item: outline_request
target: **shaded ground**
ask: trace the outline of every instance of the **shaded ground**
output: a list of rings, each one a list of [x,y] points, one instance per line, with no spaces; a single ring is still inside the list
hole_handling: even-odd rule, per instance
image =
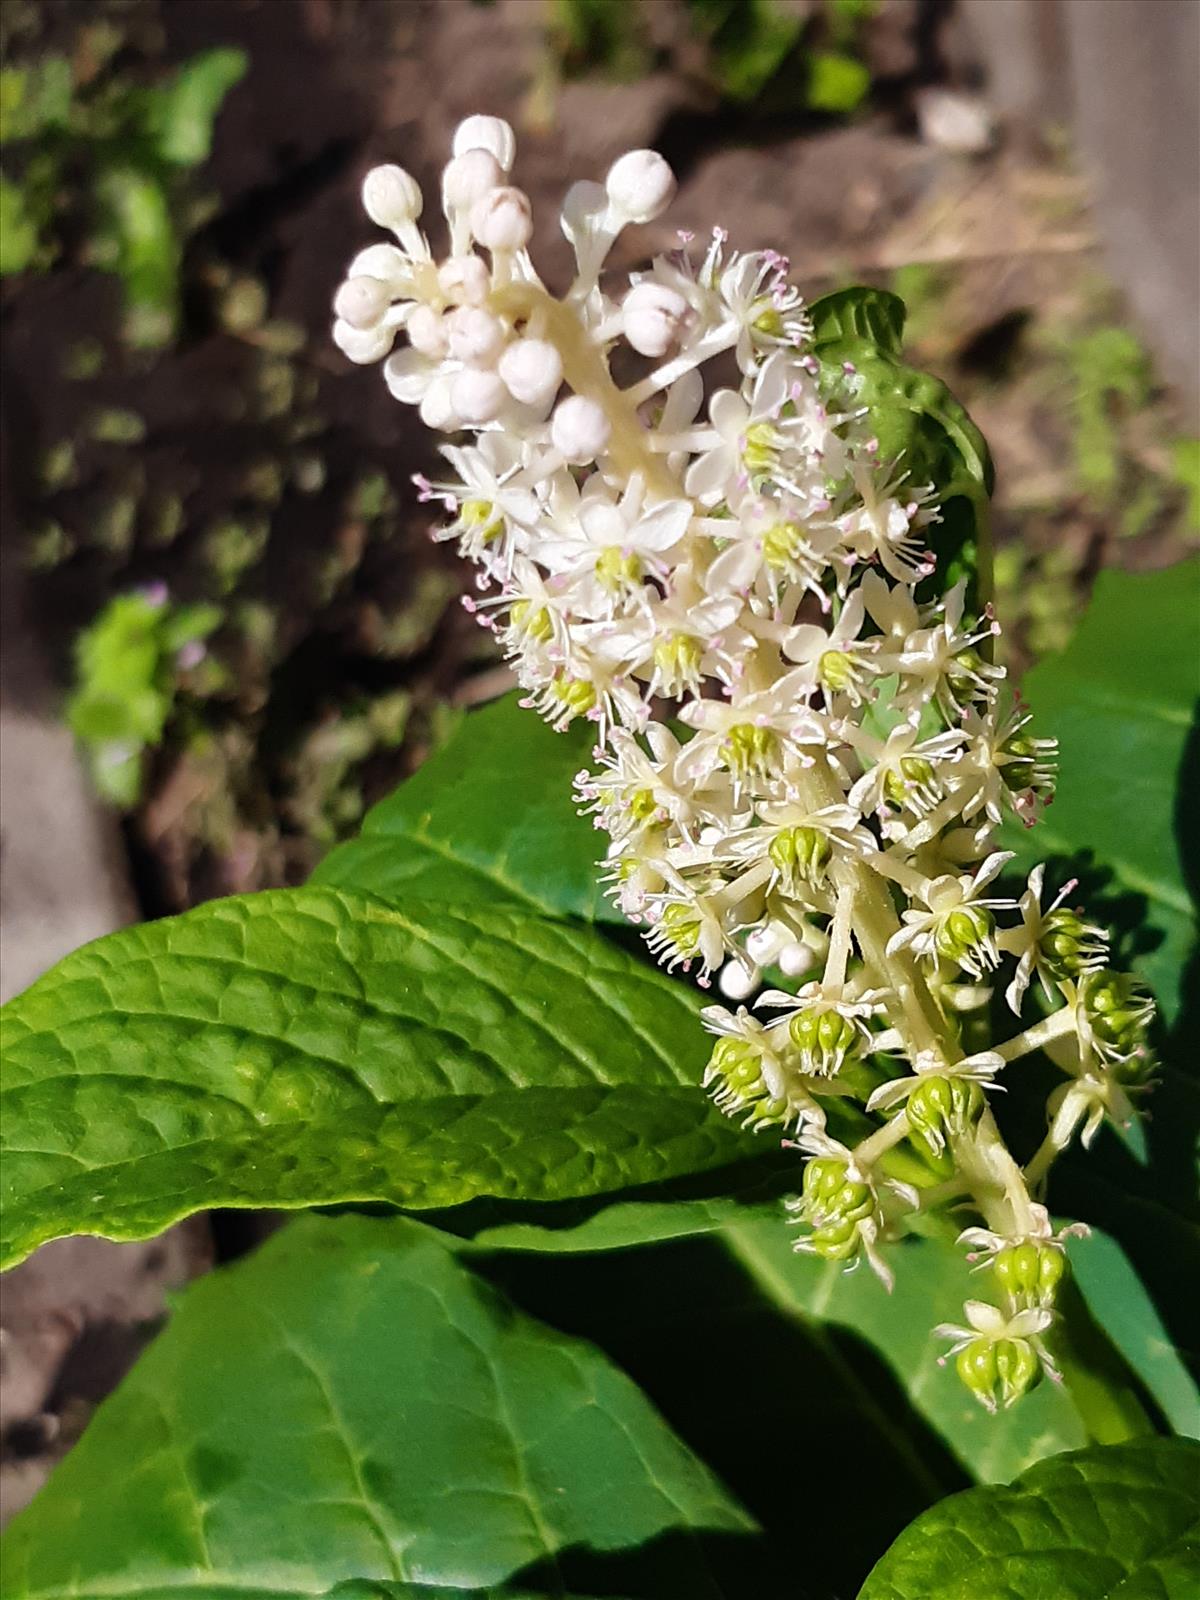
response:
[[[1183,553],[1186,459],[1171,449],[1179,425],[1103,279],[1084,197],[1063,152],[960,154],[921,132],[923,93],[971,90],[970,44],[948,5],[890,0],[863,39],[873,93],[856,119],[748,110],[718,115],[680,5],[654,5],[647,68],[635,83],[560,75],[534,1],[378,0],[6,0],[7,49],[17,63],[57,49],[77,63],[118,41],[106,59],[139,82],[218,44],[242,47],[250,69],[219,115],[211,160],[190,179],[181,335],[161,354],[134,353],[122,339],[119,280],[89,265],[83,196],[64,210],[55,270],[4,280],[4,557],[28,582],[25,630],[65,685],[74,638],[112,594],[164,582],[174,598],[219,604],[223,621],[201,658],[179,668],[176,708],[122,833],[142,915],[163,915],[213,895],[302,881],[319,855],[422,758],[461,704],[496,693],[504,674],[453,601],[462,577],[447,552],[430,544],[408,477],[432,464],[431,442],[372,370],[351,369],[328,342],[328,303],[349,255],[372,237],[356,198],[363,171],[379,159],[408,165],[432,193],[454,124],[469,111],[524,112],[519,178],[534,198],[539,265],[560,283],[568,260],[555,215],[564,187],[640,143],[661,146],[680,172],[681,192],[667,224],[624,242],[624,264],[719,222],[737,243],[783,248],[810,294],[852,279],[892,284],[910,300],[913,351],[968,403],[997,454],[998,603],[1016,665],[1063,641],[1100,564],[1162,565]],[[2,1449],[7,1494],[24,1497],[163,1312],[163,1289],[204,1268],[211,1248],[202,1224],[163,1250],[79,1242],[39,1255],[10,1292],[4,1315]],[[18,709],[37,698],[35,679],[6,646],[6,699]]]

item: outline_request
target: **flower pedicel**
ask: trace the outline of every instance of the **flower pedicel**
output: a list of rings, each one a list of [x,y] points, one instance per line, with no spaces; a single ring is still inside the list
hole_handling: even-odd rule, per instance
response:
[[[890,1282],[884,1249],[914,1211],[966,1201],[985,1222],[964,1232],[998,1303],[968,1301],[965,1327],[944,1327],[963,1380],[987,1407],[1012,1403],[1054,1365],[1046,1347],[1065,1250],[1036,1197],[1053,1160],[1081,1130],[1086,1145],[1105,1116],[1124,1125],[1149,1074],[1149,1002],[1131,978],[1107,970],[1107,937],[1058,898],[1045,905],[1040,866],[1017,903],[995,885],[1010,856],[993,845],[1006,811],[1029,821],[1053,791],[1054,742],[1032,738],[987,649],[996,621],[968,613],[964,582],[940,592],[926,532],[939,518],[932,491],[879,451],[851,366],[830,381],[810,348],[810,322],[777,252],[732,253],[722,229],[696,254],[689,237],[619,286],[600,282],[606,256],[623,227],[659,218],[676,187],[664,159],[638,150],[567,193],[561,219],[578,271],[561,300],[545,289],[529,257],[531,202],[511,181],[516,140],[503,120],[471,116],[459,127],[441,185],[448,246],[439,260],[421,229],[422,192],[400,167],[377,167],[364,181],[364,208],[395,239],[361,251],[336,295],[334,339],[353,362],[383,361],[386,385],[434,430],[473,438],[444,448],[448,479],[417,486],[450,517],[439,533],[477,565],[479,598],[463,602],[500,637],[530,704],[559,730],[580,717],[595,725],[595,766],[577,778],[579,798],[611,840],[604,868],[610,891],[663,963],[718,985],[735,1007],[708,1006],[704,1023],[717,1038],[705,1078],[719,1107],[755,1127],[784,1129],[808,1160],[792,1214],[804,1230],[797,1247],[851,1265],[864,1256]],[[1063,1073],[1043,1144],[1023,1169],[1008,1151],[988,1105],[1014,1060],[1044,1048]],[[1032,987],[1054,1008],[1008,1038],[979,1043],[995,988],[1019,1019]],[[644,373],[624,388],[612,378],[608,354],[622,341],[643,359]],[[924,1183],[899,1182],[895,1158],[905,1140],[928,1158]],[[872,1130],[852,1144],[839,1139],[848,1101],[865,1107]],[[737,387],[706,387],[706,366],[718,359]],[[799,984],[795,993],[760,986],[766,967]]]

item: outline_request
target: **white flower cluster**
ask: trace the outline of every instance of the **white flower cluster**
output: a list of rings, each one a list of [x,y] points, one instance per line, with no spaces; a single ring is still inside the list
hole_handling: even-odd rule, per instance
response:
[[[852,366],[829,372],[811,351],[809,321],[778,253],[732,254],[720,229],[696,258],[688,235],[612,296],[600,272],[620,230],[660,216],[675,189],[670,169],[654,151],[634,151],[568,193],[561,218],[578,270],[562,299],[548,293],[530,261],[531,203],[510,181],[515,139],[506,122],[474,116],[459,127],[441,185],[450,248],[439,262],[419,227],[421,192],[399,167],[376,168],[363,185],[366,211],[397,240],[363,250],[336,296],[335,340],[353,361],[384,361],[385,382],[434,429],[475,435],[443,450],[454,476],[419,488],[452,516],[440,532],[477,565],[480,598],[463,602],[500,637],[531,703],[558,729],[584,717],[596,727],[596,769],[579,774],[578,795],[611,840],[605,869],[614,895],[663,962],[719,984],[734,1004],[757,992],[768,968],[800,987],[759,992],[754,1009],[709,1006],[704,1019],[717,1038],[706,1078],[720,1107],[756,1126],[789,1129],[809,1159],[795,1213],[808,1230],[798,1246],[852,1264],[863,1254],[887,1277],[879,1249],[907,1210],[968,1195],[987,1220],[1004,1310],[970,1302],[958,1370],[987,1404],[1014,1399],[1039,1375],[1063,1249],[1030,1193],[1076,1130],[1130,1117],[1127,1087],[1145,1079],[1148,1005],[1131,980],[1106,970],[1106,936],[1057,899],[1043,907],[1040,867],[1019,902],[995,894],[994,881],[1011,856],[994,848],[993,832],[1008,812],[1028,821],[1053,787],[1054,744],[1031,737],[988,652],[996,622],[969,612],[964,582],[941,593],[926,531],[939,520],[932,486],[911,482],[904,461],[882,459]],[[1052,1102],[1048,1139],[1024,1172],[1005,1148],[987,1103],[1009,1061],[1046,1047],[1068,1080]],[[1020,1016],[1033,978],[1058,1010],[994,1049],[967,1051],[1006,960],[1008,1006]],[[834,1138],[857,1103],[883,1116],[853,1148]],[[998,1265],[1022,1250],[1022,1274]]]

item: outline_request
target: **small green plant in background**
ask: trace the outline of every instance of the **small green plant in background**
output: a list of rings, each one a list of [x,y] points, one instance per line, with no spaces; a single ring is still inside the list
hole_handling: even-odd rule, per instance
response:
[[[207,658],[203,642],[221,623],[222,613],[216,605],[172,603],[160,589],[113,597],[76,643],[76,684],[66,707],[67,723],[85,749],[93,782],[103,799],[127,809],[141,797],[144,753],[160,743],[181,687],[181,675],[198,668]]]
[[[157,348],[169,343],[178,325],[182,234],[186,229],[184,175],[208,158],[215,119],[227,95],[248,69],[243,51],[214,48],[186,63],[161,85],[142,86],[111,64],[120,36],[100,23],[90,30],[89,40],[100,61],[87,81],[66,57],[55,55],[0,70],[0,238],[0,270],[4,275],[48,269],[60,254],[59,226],[73,194],[88,193],[92,199],[86,221],[89,259],[122,279],[125,306],[125,337],[134,347]]]
[[[877,0],[826,0],[809,15],[775,0],[681,0],[688,35],[703,46],[701,76],[719,101],[731,107],[766,114],[788,114],[805,110],[840,115],[855,111],[870,90],[870,74],[859,53],[862,28],[876,9]],[[634,81],[654,68],[656,58],[650,9],[634,0],[555,0],[547,27],[548,75],[553,80],[599,74],[620,81]]]

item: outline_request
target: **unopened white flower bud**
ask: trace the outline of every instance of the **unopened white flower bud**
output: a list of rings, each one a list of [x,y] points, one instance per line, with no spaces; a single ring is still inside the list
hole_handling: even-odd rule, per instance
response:
[[[544,404],[554,395],[562,382],[562,363],[557,348],[547,341],[529,338],[515,340],[504,351],[499,360],[499,373],[509,391],[517,401],[536,406]]]
[[[507,389],[496,372],[472,369],[467,369],[456,374],[452,381],[450,395],[453,408],[466,423],[479,424],[494,420],[502,408],[507,397]]]
[[[451,393],[451,378],[439,374],[430,384],[420,402],[418,413],[423,423],[435,431],[454,432],[462,426],[462,421],[453,405]]]
[[[579,395],[572,395],[562,401],[555,410],[551,422],[551,434],[553,445],[567,461],[579,464],[591,462],[605,449],[611,433],[611,425],[602,408],[595,402]]]
[[[515,156],[515,135],[510,125],[502,119],[484,115],[472,115],[460,123],[454,134],[452,149],[456,157],[468,151],[478,149],[488,151],[506,173],[511,170]]]
[[[333,302],[335,315],[357,329],[364,330],[375,326],[389,307],[391,298],[388,286],[377,279],[366,276],[356,276],[348,279],[340,285]]]
[[[784,946],[778,955],[777,959],[780,970],[788,977],[795,978],[810,970],[816,959],[812,950],[805,944],[799,941],[795,941]]]
[[[399,166],[390,164],[377,167],[368,172],[362,185],[362,203],[369,217],[380,226],[395,229],[415,221],[421,214],[423,202],[420,188],[413,177]]]
[[[447,212],[454,210],[469,211],[480,198],[503,184],[505,175],[494,157],[487,150],[471,149],[451,160],[443,170],[442,179],[443,204]]]
[[[687,302],[679,293],[664,285],[653,282],[643,282],[632,289],[623,301],[623,325],[625,336],[634,349],[648,357],[661,357],[677,342],[691,313]]]
[[[647,222],[662,214],[675,194],[676,181],[671,168],[662,156],[651,150],[637,150],[629,152],[617,160],[607,174],[605,186],[609,201],[613,208],[629,221],[637,223]]]
[[[435,361],[441,360],[447,352],[447,339],[445,322],[442,316],[430,306],[422,304],[415,306],[406,323],[406,329],[411,346],[422,354]]]
[[[362,329],[357,328],[344,319],[338,318],[333,325],[332,336],[335,343],[345,356],[356,364],[367,365],[379,360],[389,352],[394,339],[394,330],[378,326]]]
[[[484,260],[476,254],[449,257],[438,270],[438,282],[443,294],[449,299],[456,302],[477,305],[486,301],[491,285],[491,274]]]
[[[471,210],[471,228],[476,239],[486,248],[493,251],[516,251],[527,245],[532,233],[532,217],[530,201],[524,192],[514,187],[496,188],[480,198]]]
[[[755,972],[738,960],[733,959],[726,962],[722,969],[718,980],[721,991],[727,998],[736,1001],[745,1000],[758,986],[759,980]]]
[[[353,259],[347,271],[347,279],[363,276],[375,278],[389,284],[407,280],[411,275],[411,264],[408,257],[394,244],[378,242],[359,252]]]
[[[505,343],[505,330],[500,320],[487,311],[478,307],[464,306],[451,313],[448,319],[449,350],[454,358],[472,366],[489,367],[494,364]]]

